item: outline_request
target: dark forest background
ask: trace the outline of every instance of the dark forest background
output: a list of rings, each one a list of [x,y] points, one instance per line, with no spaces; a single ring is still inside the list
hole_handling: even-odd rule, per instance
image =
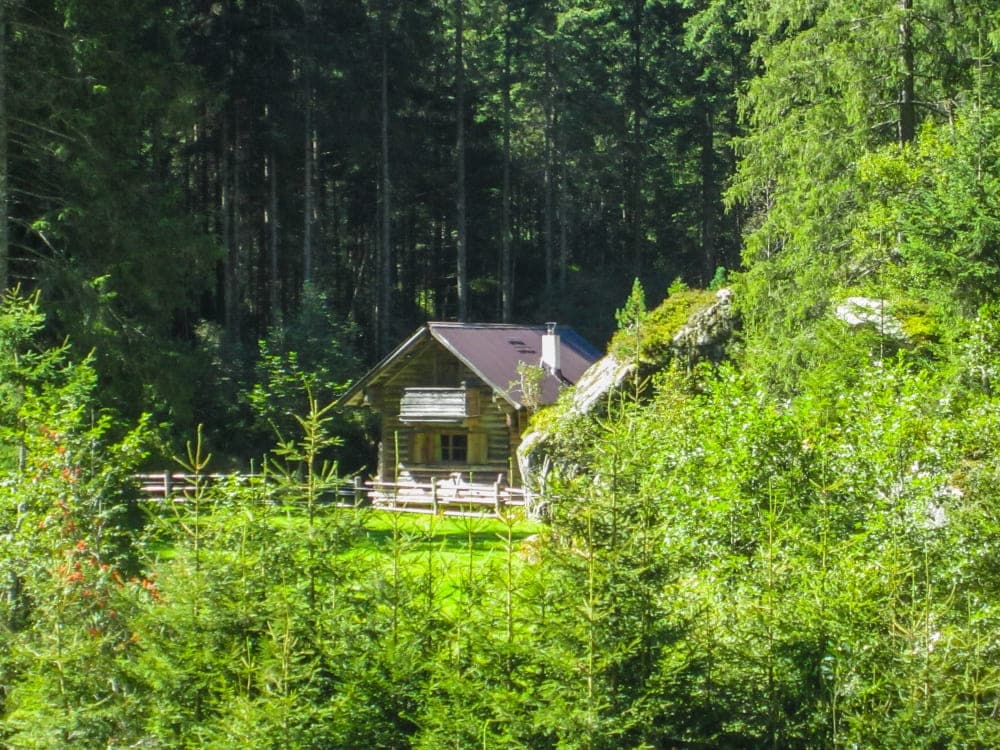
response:
[[[327,338],[338,356],[313,352],[336,380],[355,375],[427,319],[535,322],[552,319],[575,326],[601,347],[613,329],[613,311],[639,276],[655,298],[676,277],[704,286],[718,269],[738,263],[738,211],[725,213],[721,193],[733,169],[732,137],[737,134],[735,93],[749,66],[747,35],[725,24],[701,34],[688,23],[702,9],[685,2],[566,2],[554,0],[395,2],[391,0],[222,0],[218,2],[8,2],[5,13],[6,207],[11,222],[2,246],[8,283],[40,288],[54,337],[68,336],[82,352],[97,348],[106,399],[127,416],[151,409],[159,419],[187,430],[196,422],[225,423],[226,385],[238,389],[253,381],[262,340],[281,352],[295,336]]]
[[[288,377],[308,376],[324,401],[427,319],[564,323],[575,326],[601,348],[614,330],[614,314],[638,277],[654,305],[676,279],[702,288],[740,270],[739,300],[749,354],[789,383],[810,363],[811,326],[837,298],[856,293],[900,294],[947,317],[967,316],[993,297],[997,279],[996,8],[988,2],[790,3],[779,0],[430,0],[418,3],[395,0],[1,0],[0,10],[0,211],[0,285],[40,292],[50,342],[69,341],[77,357],[94,351],[101,403],[129,421],[149,412],[175,446],[200,424],[224,438],[225,452],[245,460],[274,442],[268,425],[286,394]]]

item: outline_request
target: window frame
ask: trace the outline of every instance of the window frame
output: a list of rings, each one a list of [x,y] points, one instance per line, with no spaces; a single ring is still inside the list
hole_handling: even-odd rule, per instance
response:
[[[438,443],[440,462],[446,464],[460,464],[465,465],[469,463],[469,437],[467,432],[441,432],[438,436]]]

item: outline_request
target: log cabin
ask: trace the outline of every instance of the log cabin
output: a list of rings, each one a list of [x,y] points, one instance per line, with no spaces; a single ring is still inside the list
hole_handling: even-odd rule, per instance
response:
[[[554,402],[563,388],[574,383],[600,355],[585,339],[569,327],[474,323],[428,322],[349,388],[337,403],[342,406],[369,407],[380,413],[381,437],[374,480],[380,484],[424,484],[452,477],[471,483],[500,483],[517,488],[521,481],[515,454],[532,408]],[[541,379],[532,387],[524,386],[524,364],[532,367]]]

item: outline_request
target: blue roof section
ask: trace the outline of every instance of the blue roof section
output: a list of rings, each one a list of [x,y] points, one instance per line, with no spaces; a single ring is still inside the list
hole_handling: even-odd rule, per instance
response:
[[[541,362],[543,336],[547,330],[546,325],[529,326],[506,324],[431,322],[419,329],[351,387],[339,400],[340,404],[360,405],[365,387],[378,381],[381,375],[392,369],[397,360],[429,337],[440,343],[496,392],[517,408],[523,407],[523,395],[514,383],[519,382],[518,367],[520,363],[536,366]],[[541,403],[553,403],[563,385],[576,383],[589,366],[603,355],[569,326],[556,326],[556,332],[560,337],[560,377],[546,374],[542,382]]]

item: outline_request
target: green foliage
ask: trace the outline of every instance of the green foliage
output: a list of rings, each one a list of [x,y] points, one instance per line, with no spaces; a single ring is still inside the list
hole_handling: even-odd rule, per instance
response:
[[[668,287],[667,292],[668,296],[673,296],[689,290],[689,286],[679,277],[674,279]]]
[[[966,383],[989,394],[993,392],[1000,376],[1000,308],[994,303],[982,307],[975,319],[969,322],[967,330],[959,343],[957,358],[960,376]]]
[[[1000,746],[997,545],[1000,343],[995,49],[996,9],[980,3],[908,5],[759,3],[467,5],[473,150],[480,164],[511,158],[515,183],[511,241],[528,307],[545,307],[565,234],[565,303],[593,317],[622,274],[615,253],[664,277],[717,266],[715,171],[733,158],[711,128],[732,128],[733,92],[748,69],[731,220],[749,231],[735,296],[745,320],[738,360],[717,366],[669,367],[677,331],[714,296],[676,282],[652,312],[638,280],[618,316],[612,351],[623,360],[661,369],[641,399],[615,395],[597,418],[573,413],[570,394],[532,419],[551,434],[550,523],[529,546],[509,524],[429,520],[426,528],[329,503],[340,480],[336,439],[346,428],[327,404],[358,365],[348,350],[377,285],[436,314],[448,311],[446,163],[451,117],[433,93],[450,62],[450,5],[391,4],[384,33],[394,106],[393,197],[371,193],[371,137],[335,126],[373,82],[364,46],[376,8],[330,7],[232,3],[205,8],[78,1],[12,5],[10,70],[13,272],[52,290],[45,316],[34,298],[8,294],[0,312],[0,743],[14,747],[467,747],[982,748]],[[149,505],[143,527],[126,517],[129,477],[145,451],[147,427],[121,427],[96,398],[181,422],[215,403],[214,435],[251,433],[254,450],[281,434],[264,479],[202,483],[183,502]],[[301,287],[300,237],[278,229],[301,225],[301,101],[310,102],[325,220],[313,226],[319,288]],[[853,294],[886,301],[909,341],[836,320],[834,305]],[[393,277],[372,285],[371,205],[394,205]],[[493,236],[481,228],[472,263],[480,308],[492,310]],[[202,314],[218,329],[213,375],[198,377],[195,326]],[[495,201],[489,168],[470,178],[470,205],[488,229]],[[903,146],[904,86],[912,81],[924,123]],[[73,330],[93,360],[41,342],[47,331]],[[197,59],[219,95],[205,93],[181,59]],[[193,472],[210,466],[199,433],[185,462]],[[256,357],[240,357],[240,342],[267,330]],[[223,291],[200,293],[220,259]],[[189,383],[221,386],[200,403]],[[499,148],[501,123],[513,125],[509,147]],[[342,44],[316,44],[333,28]],[[303,25],[318,37],[294,45]]]
[[[940,349],[938,345],[953,335],[949,321],[949,315],[939,306],[919,299],[909,298],[900,298],[892,302],[891,312],[899,321],[902,332],[910,349],[919,352],[935,353]]]
[[[883,266],[890,282],[963,301],[967,313],[985,301],[994,299],[1000,289],[998,243],[1000,227],[995,220],[1000,193],[996,176],[1000,170],[1000,156],[995,137],[1000,121],[995,112],[982,113],[975,111],[960,118],[952,127],[926,125],[913,149],[873,152],[861,165],[861,178],[870,198],[865,219],[857,233],[856,241],[865,264]]]
[[[711,291],[717,291],[727,286],[728,282],[728,272],[726,268],[722,266],[717,267],[707,288]]]
[[[44,747],[101,745],[107,737],[134,737],[135,720],[128,708],[138,687],[129,679],[125,663],[134,652],[130,624],[137,593],[125,580],[135,562],[126,505],[131,497],[131,474],[142,459],[150,436],[145,423],[117,438],[112,418],[98,410],[93,400],[97,377],[90,361],[69,362],[66,347],[47,350],[36,341],[42,319],[35,298],[22,298],[12,291],[0,309],[6,347],[0,387],[12,395],[4,421],[4,438],[16,441],[19,459],[0,469],[0,532],[4,541],[0,560],[0,640],[4,644],[0,670],[4,686],[0,730],[6,745]]]
[[[994,429],[981,422],[975,438],[963,427],[968,407],[955,402],[949,377],[920,373],[900,364],[859,361],[853,384],[816,376],[791,403],[774,400],[748,375],[724,368],[716,375],[703,375],[696,393],[664,379],[654,402],[644,409],[614,412],[589,455],[593,473],[560,492],[553,523],[581,553],[567,556],[579,577],[576,590],[587,599],[583,611],[605,612],[600,618],[570,618],[580,626],[578,652],[606,685],[591,720],[605,711],[617,718],[616,730],[628,731],[613,696],[657,696],[650,704],[637,697],[631,708],[657,706],[650,721],[663,731],[718,746],[746,743],[798,747],[878,744],[880,732],[893,737],[892,744],[932,748],[943,736],[975,742],[998,728],[962,726],[960,715],[981,715],[987,701],[977,670],[973,685],[957,674],[970,675],[964,643],[979,643],[981,606],[971,618],[967,596],[983,604],[981,584],[956,569],[995,564],[993,551],[975,542],[992,521],[977,510],[984,486],[955,485],[955,473]],[[662,642],[652,674],[630,661],[626,676],[615,677],[615,660]],[[643,603],[630,622],[635,631],[601,642],[633,594]],[[641,613],[652,609],[656,626],[666,628],[661,642],[643,629]],[[987,467],[978,461],[968,468],[975,475]],[[947,728],[923,737],[928,726]]]
[[[629,332],[635,335],[641,326],[647,313],[647,307],[645,297],[645,292],[639,279],[635,277],[629,296],[626,300],[625,305],[614,314],[619,330]]]
[[[261,341],[252,385],[244,395],[254,415],[254,421],[250,429],[259,448],[270,445],[276,436],[282,443],[301,428],[299,415],[309,413],[316,402],[330,403],[344,388],[349,378],[359,371],[360,363],[350,347],[356,331],[352,327],[339,321],[330,310],[326,296],[315,289],[309,288],[298,314],[283,327],[272,329],[269,338]],[[371,426],[366,420],[371,419],[355,410],[331,416],[335,424],[329,427],[343,438],[326,446],[331,449],[351,443],[351,452],[333,452],[354,471],[369,462],[370,457],[362,446],[370,441]]]
[[[180,134],[194,125],[199,75],[181,60],[175,41],[178,17],[172,9],[150,2],[123,3],[112,0],[95,3],[66,2],[6,3],[9,48],[6,57],[4,108],[11,127],[5,131],[5,188],[18,198],[4,204],[10,227],[11,276],[43,294],[48,330],[58,341],[68,336],[79,358],[93,351],[102,386],[96,397],[100,404],[134,420],[145,412],[156,412],[159,419],[190,422],[196,361],[185,335],[186,321],[210,283],[218,245],[204,231],[202,218],[184,202],[164,147],[183,139]],[[29,64],[32,59],[46,61],[44,66]]]
[[[0,311],[0,404],[0,427],[4,450],[3,465],[11,469],[17,462],[16,452],[23,440],[24,425],[20,413],[32,390],[53,377],[53,370],[61,360],[63,352],[39,350],[35,341],[44,323],[44,315],[38,308],[38,297],[29,298],[22,296],[17,289],[5,292]]]
[[[747,130],[735,146],[742,156],[727,199],[748,212],[744,261],[747,268],[735,298],[743,317],[751,359],[774,371],[776,386],[792,392],[797,377],[815,364],[799,353],[809,348],[813,328],[846,290],[877,289],[879,298],[916,298],[941,308],[964,305],[967,315],[991,295],[992,179],[990,137],[993,102],[989,93],[995,71],[982,63],[994,48],[967,19],[992,17],[993,11],[976,2],[968,3],[960,20],[944,5],[932,3],[916,11],[902,5],[869,8],[863,3],[812,5],[754,2],[746,7],[745,29],[756,36],[751,54],[761,63],[741,102]],[[909,106],[899,92],[910,91],[914,102],[937,102],[936,106]],[[886,76],[872,77],[869,72],[890,60]]]
[[[423,524],[326,503],[339,478],[322,460],[332,414],[315,400],[267,467],[268,482],[201,484],[184,503],[150,507],[145,531],[129,534],[110,510],[107,474],[91,474],[87,449],[99,435],[70,425],[81,416],[60,388],[48,392],[59,410],[25,409],[55,431],[30,431],[25,472],[4,483],[4,614],[0,732],[12,746],[104,746],[119,743],[191,747],[413,747],[471,746],[617,748],[684,744],[723,747],[989,747],[997,742],[996,572],[996,452],[1000,447],[1000,408],[973,362],[996,359],[990,311],[985,309],[953,371],[909,356],[874,358],[871,342],[831,320],[824,351],[841,353],[803,378],[793,398],[775,396],[763,371],[726,365],[662,372],[648,400],[616,399],[604,415],[573,426],[574,473],[556,473],[547,495],[553,515],[529,546],[514,522],[432,519]],[[205,471],[210,456],[196,439],[185,462],[191,471]],[[124,443],[98,467],[135,463],[134,448]]]
[[[518,362],[517,369],[519,379],[509,385],[509,390],[517,390],[530,415],[537,410],[541,402],[541,387],[545,372],[544,368],[536,365],[531,365],[524,362]]]
[[[672,293],[658,307],[651,311],[647,318],[644,333],[644,356],[649,362],[664,363],[671,352],[674,338],[695,312],[713,303],[716,299],[715,293],[707,290],[691,289],[683,289]]]

